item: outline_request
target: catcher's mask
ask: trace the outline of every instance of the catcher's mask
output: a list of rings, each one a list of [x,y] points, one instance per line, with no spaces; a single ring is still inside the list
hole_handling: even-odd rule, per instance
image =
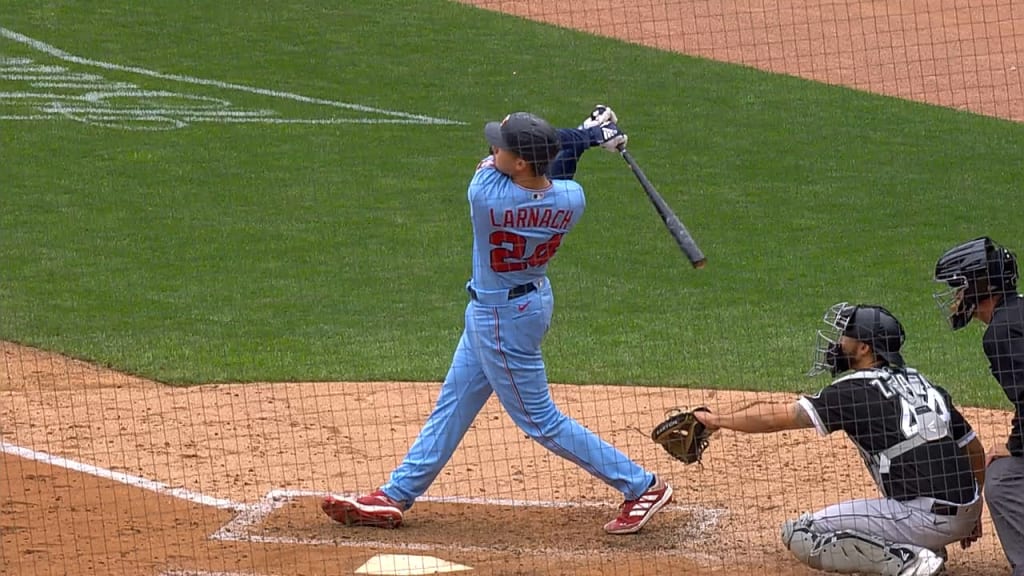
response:
[[[934,280],[945,284],[946,288],[932,295],[952,330],[959,330],[970,322],[979,303],[990,297],[1016,292],[1018,273],[1016,259],[1014,254],[986,237],[979,237],[951,248],[938,259],[935,267]]]
[[[823,322],[829,327],[817,331],[812,368],[807,372],[808,376],[815,376],[826,371],[835,376],[850,369],[850,358],[843,350],[840,343],[841,336],[846,336],[869,345],[876,358],[893,367],[900,368],[906,365],[900,351],[905,340],[905,333],[899,321],[887,310],[881,306],[867,305],[851,305],[843,301],[832,306],[824,313]]]

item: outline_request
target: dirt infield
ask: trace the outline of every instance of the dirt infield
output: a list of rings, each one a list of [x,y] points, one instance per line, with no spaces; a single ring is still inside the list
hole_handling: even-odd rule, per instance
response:
[[[577,0],[568,4],[542,0],[461,0],[465,3],[649,46],[886,95],[1024,122],[1024,13],[1018,4],[1004,0],[973,0],[968,3],[951,0],[861,0],[854,2],[807,2],[803,0],[734,0],[718,2],[671,1],[667,2],[617,2],[609,0]]]
[[[350,574],[378,552],[429,555],[465,565],[482,574],[734,574],[743,566],[776,574],[810,574],[779,548],[777,533],[782,520],[837,500],[874,494],[874,487],[853,449],[844,438],[818,439],[811,430],[762,436],[718,435],[702,466],[685,467],[669,459],[644,433],[672,406],[706,404],[724,408],[737,407],[758,399],[789,401],[789,395],[673,389],[553,386],[553,395],[565,411],[665,477],[677,488],[676,501],[639,536],[605,536],[600,525],[615,514],[617,493],[522,436],[492,399],[426,498],[409,511],[403,530],[345,529],[322,516],[316,504],[323,493],[353,493],[377,486],[400,459],[431,408],[438,385],[402,383],[297,383],[167,387],[7,342],[0,346],[0,438],[4,443],[0,471],[0,528],[4,574],[95,574],[193,575],[231,572],[287,576],[302,574]],[[1002,574],[1004,563],[986,515],[987,538],[968,553],[952,550],[951,574]],[[965,411],[984,439],[1006,435],[1008,414],[974,409]]]

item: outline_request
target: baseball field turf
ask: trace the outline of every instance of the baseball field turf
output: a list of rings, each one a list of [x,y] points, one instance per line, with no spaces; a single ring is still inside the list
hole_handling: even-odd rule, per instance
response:
[[[264,2],[67,2],[6,0],[0,16],[0,56],[9,68],[0,73],[0,338],[45,348],[172,384],[257,381],[442,380],[461,328],[471,243],[465,187],[485,149],[482,124],[516,110],[530,110],[561,126],[575,126],[596,102],[613,105],[630,137],[630,150],[708,254],[707,269],[693,271],[675,246],[622,159],[596,148],[583,158],[578,177],[588,194],[588,211],[549,269],[558,305],[545,348],[550,379],[559,382],[810,391],[823,383],[803,378],[822,312],[838,300],[883,304],[900,317],[909,334],[906,359],[967,404],[1002,407],[1003,395],[984,368],[977,325],[954,337],[931,299],[933,262],[948,246],[984,233],[1022,252],[1024,130],[1018,124],[650,49],[440,1]],[[47,93],[9,70],[28,66],[52,81],[103,82],[116,96],[63,108],[21,95]]]

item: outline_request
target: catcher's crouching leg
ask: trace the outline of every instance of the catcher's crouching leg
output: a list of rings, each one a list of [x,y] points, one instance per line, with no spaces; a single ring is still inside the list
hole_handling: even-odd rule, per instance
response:
[[[782,541],[797,559],[815,569],[840,573],[867,573],[885,576],[933,576],[941,571],[944,560],[929,549],[910,544],[893,544],[869,535],[850,530],[831,532],[815,532],[812,528],[812,519],[807,513],[795,520],[787,520],[782,527]]]

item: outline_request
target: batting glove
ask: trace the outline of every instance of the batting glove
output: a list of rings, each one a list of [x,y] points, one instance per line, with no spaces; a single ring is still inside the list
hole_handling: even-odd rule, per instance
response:
[[[610,122],[615,124],[618,120],[616,114],[611,108],[604,105],[598,104],[589,115],[580,125],[578,129],[587,129],[601,125]]]
[[[611,152],[619,153],[621,148],[625,147],[629,137],[613,122],[607,122],[593,129],[593,131],[597,137],[597,145]]]

